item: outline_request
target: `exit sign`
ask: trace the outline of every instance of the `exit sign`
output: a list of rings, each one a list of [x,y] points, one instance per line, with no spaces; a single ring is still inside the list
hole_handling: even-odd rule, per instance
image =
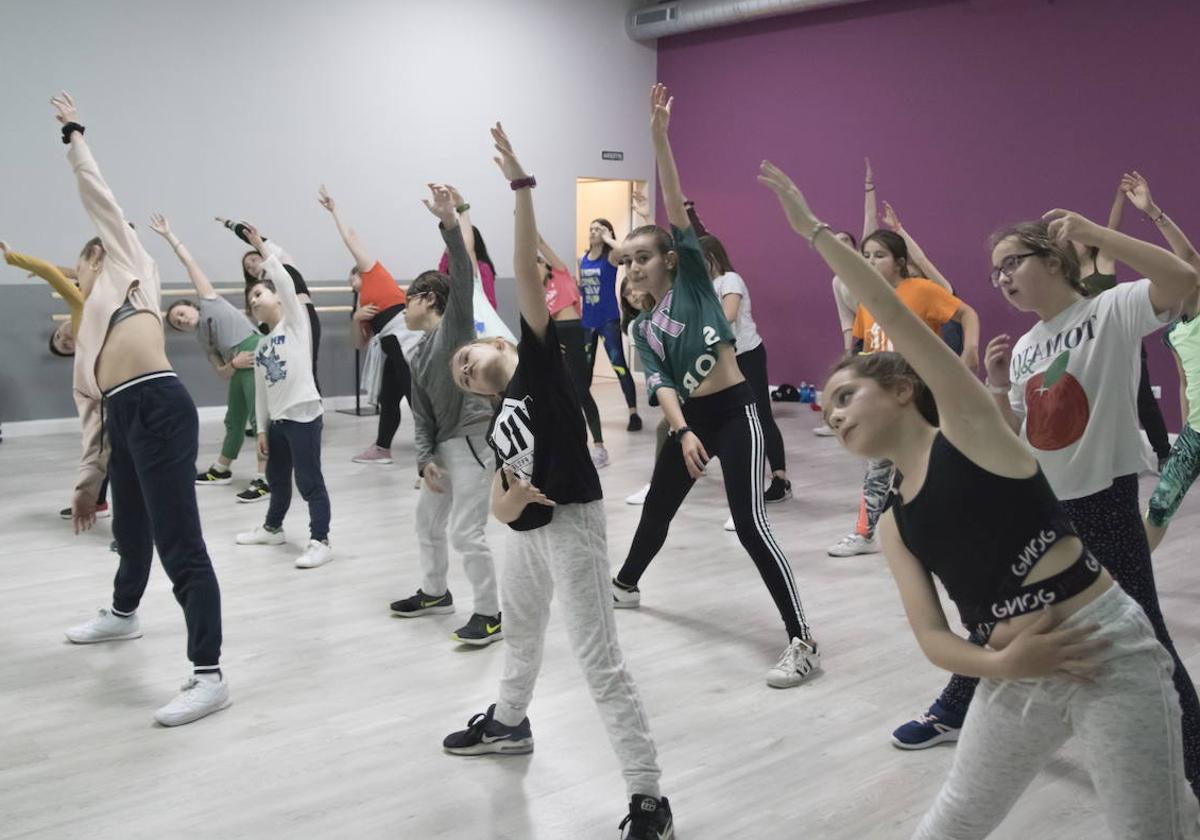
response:
[[[609,161],[624,161],[624,153],[621,151],[602,151],[602,160]]]

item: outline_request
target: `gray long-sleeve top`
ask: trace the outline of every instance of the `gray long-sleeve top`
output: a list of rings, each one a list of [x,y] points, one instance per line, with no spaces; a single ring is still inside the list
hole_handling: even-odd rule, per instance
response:
[[[476,337],[473,305],[474,281],[472,268],[460,228],[456,225],[453,229],[441,231],[449,253],[450,291],[441,323],[422,338],[409,360],[412,377],[412,407],[415,419],[415,438],[419,473],[433,459],[438,444],[452,438],[485,434],[493,413],[492,405],[483,397],[465,393],[456,386],[451,376],[449,362],[455,350]]]

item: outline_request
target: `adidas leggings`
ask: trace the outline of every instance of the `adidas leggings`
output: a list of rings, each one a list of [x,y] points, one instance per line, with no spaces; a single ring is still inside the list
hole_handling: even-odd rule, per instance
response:
[[[1083,498],[1061,501],[1083,541],[1126,593],[1141,606],[1158,640],[1173,660],[1173,676],[1182,713],[1182,734],[1184,771],[1200,796],[1200,702],[1190,676],[1179,657],[1166,626],[1158,599],[1149,549],[1139,511],[1137,475],[1117,477],[1108,489]],[[978,680],[955,674],[937,701],[945,708],[959,712],[966,711],[972,700]]]
[[[587,384],[590,389],[599,340],[603,338],[606,352],[612,367],[617,376],[628,407],[636,409],[636,389],[624,355],[623,336],[619,319],[614,319],[604,323],[601,327],[588,329],[586,346],[587,358],[589,363]]]
[[[1120,840],[1180,840],[1200,838],[1200,807],[1183,777],[1178,695],[1171,685],[1172,658],[1160,644],[1142,608],[1116,585],[1063,621],[1063,628],[1098,625],[1095,637],[1110,643],[1098,656],[1103,663],[1093,683],[1082,683],[1063,677],[1020,680],[983,680],[965,720],[949,775],[913,835],[913,840],[972,840],[988,837],[1054,754],[1070,738],[1078,739],[1111,836]]]
[[[764,508],[765,443],[753,392],[745,381],[712,395],[690,398],[682,407],[688,425],[699,438],[709,456],[720,458],[727,498],[739,540],[754,562],[782,617],[789,638],[810,639],[810,632],[788,560],[772,534]],[[664,544],[672,520],[694,483],[685,465],[679,440],[669,439],[656,460],[651,483],[628,556],[617,577],[623,584],[635,585]]]

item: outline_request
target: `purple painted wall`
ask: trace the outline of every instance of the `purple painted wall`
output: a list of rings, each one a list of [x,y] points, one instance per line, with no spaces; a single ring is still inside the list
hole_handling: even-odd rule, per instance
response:
[[[996,227],[1059,207],[1072,208],[1104,223],[1122,171],[1136,168],[1149,179],[1156,202],[1200,242],[1200,3],[1190,0],[963,0],[956,2],[885,0],[853,7],[809,13],[662,40],[659,45],[659,77],[676,97],[671,132],[685,194],[695,200],[705,224],[723,239],[734,263],[753,289],[755,315],[768,347],[772,381],[819,381],[842,349],[827,267],[788,227],[774,198],[753,180],[760,160],[769,157],[792,175],[822,219],[858,234],[862,225],[863,156],[871,156],[880,193],[963,297],[981,314],[983,343],[1000,331],[1021,335],[1035,318],[1012,310],[990,286],[985,238]],[[1170,429],[1179,429],[1176,368],[1158,333],[1148,339],[1153,383],[1163,386],[1162,407]],[[1162,245],[1154,226],[1127,204],[1122,230]]]

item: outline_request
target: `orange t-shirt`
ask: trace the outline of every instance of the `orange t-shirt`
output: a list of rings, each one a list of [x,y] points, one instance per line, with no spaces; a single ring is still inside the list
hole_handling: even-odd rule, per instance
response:
[[[923,278],[908,278],[894,288],[902,303],[919,317],[935,333],[939,333],[942,326],[953,318],[954,314],[963,306],[962,301],[938,284]],[[863,340],[863,353],[870,353],[890,351],[894,349],[886,334],[870,313],[860,303],[856,313],[852,334],[854,338]]]
[[[359,295],[359,306],[375,305],[381,312],[396,305],[403,305],[406,301],[405,291],[399,287],[391,274],[377,261],[369,270],[360,274],[362,283]]]

